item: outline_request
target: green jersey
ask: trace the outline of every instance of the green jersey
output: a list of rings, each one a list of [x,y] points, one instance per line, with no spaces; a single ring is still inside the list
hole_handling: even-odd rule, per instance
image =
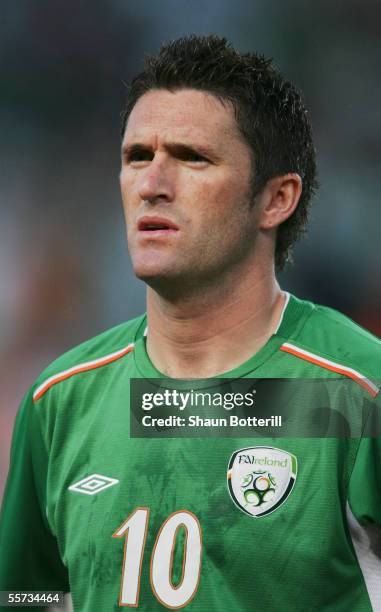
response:
[[[371,550],[363,567],[360,555],[360,544],[351,537],[355,530],[381,529],[381,441],[374,437],[291,438],[135,438],[130,436],[130,379],[162,377],[150,362],[145,345],[145,316],[114,328],[68,352],[45,370],[25,399],[17,417],[11,453],[11,464],[2,508],[0,538],[0,590],[57,590],[71,592],[74,610],[106,612],[129,606],[145,611],[185,608],[199,612],[273,612],[304,611],[367,612],[380,607],[381,567],[371,566]],[[381,361],[381,342],[339,313],[290,296],[278,328],[265,346],[245,363],[224,375],[230,379],[255,378],[341,379],[354,391],[339,402],[354,402],[362,410],[361,398],[377,408]]]

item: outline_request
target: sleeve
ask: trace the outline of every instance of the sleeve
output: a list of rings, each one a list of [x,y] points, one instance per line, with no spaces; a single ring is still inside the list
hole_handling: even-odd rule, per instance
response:
[[[48,455],[41,431],[37,408],[33,403],[31,391],[25,398],[17,415],[12,442],[10,467],[0,517],[0,590],[6,591],[45,590],[70,591],[68,574],[59,554],[57,542],[50,530],[46,515],[46,477],[48,466]],[[0,606],[1,610],[9,610]]]
[[[360,524],[364,526],[372,524],[377,526],[381,529],[381,437],[363,437],[360,442],[354,466],[349,484],[348,501],[353,514]]]
[[[371,603],[371,610],[381,610],[381,439],[377,437],[364,437],[360,441],[356,458],[349,485],[348,503],[350,512],[347,514],[350,533],[356,556],[362,572]]]

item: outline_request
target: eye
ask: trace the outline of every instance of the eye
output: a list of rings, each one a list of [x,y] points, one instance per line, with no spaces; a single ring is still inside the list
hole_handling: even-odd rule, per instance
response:
[[[141,151],[137,152],[134,152],[130,157],[129,161],[150,161],[154,158],[153,157],[152,153],[149,151]]]
[[[153,152],[147,149],[137,148],[133,148],[124,152],[123,157],[126,164],[132,164],[142,162],[152,161],[153,157]]]
[[[189,150],[185,150],[187,151],[182,151],[180,155],[179,153],[179,158],[183,161],[193,163],[203,163],[208,162],[207,158],[200,154],[195,151]]]

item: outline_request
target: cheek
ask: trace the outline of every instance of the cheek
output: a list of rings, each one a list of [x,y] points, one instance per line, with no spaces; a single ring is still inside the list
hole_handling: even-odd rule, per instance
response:
[[[120,186],[122,201],[123,208],[126,219],[130,217],[134,208],[134,183],[131,179],[131,177],[126,177],[126,175],[122,172],[120,176]]]
[[[215,223],[227,224],[233,218],[238,215],[241,216],[243,211],[243,207],[248,208],[248,190],[245,184],[245,189],[243,189],[243,180],[239,177],[233,177],[228,180],[212,181],[205,181],[202,187],[199,199],[199,207],[200,213],[206,220],[211,220]]]

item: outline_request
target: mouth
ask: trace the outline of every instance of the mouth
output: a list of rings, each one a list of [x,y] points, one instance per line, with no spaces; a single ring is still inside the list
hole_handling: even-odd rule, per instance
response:
[[[179,227],[168,219],[162,217],[152,216],[145,216],[139,220],[137,225],[138,231],[151,236],[165,235],[172,234],[179,231]]]

